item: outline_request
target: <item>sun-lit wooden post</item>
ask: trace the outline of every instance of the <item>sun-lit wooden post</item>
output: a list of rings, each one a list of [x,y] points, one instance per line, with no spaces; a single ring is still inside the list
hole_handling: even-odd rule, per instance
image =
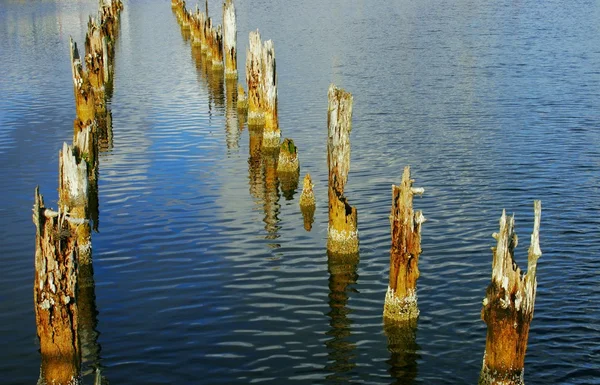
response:
[[[238,75],[237,70],[237,50],[236,46],[237,42],[237,35],[236,18],[235,7],[232,0],[226,0],[223,7],[223,42],[225,61],[225,79],[237,79]]]
[[[33,221],[36,227],[34,294],[34,302],[37,330],[42,358],[40,378],[47,384],[72,384],[80,375],[80,349],[78,333],[78,310],[76,302],[77,284],[78,276],[77,271],[78,245],[72,233],[78,222],[71,219],[65,212],[57,212],[47,209],[37,187],[33,212]]]
[[[327,248],[330,252],[340,254],[348,254],[357,253],[359,245],[357,223],[357,212],[355,207],[350,206],[344,194],[344,190],[347,180],[350,167],[350,134],[352,126],[352,110],[353,98],[351,94],[331,84],[329,88],[328,95],[328,140],[327,144],[329,177],[328,187],[329,205],[328,239]]]
[[[263,108],[264,103],[263,98],[262,85],[263,67],[262,43],[258,30],[249,32],[249,44],[246,56],[246,77],[248,92],[248,124],[253,126],[265,124],[265,116]]]
[[[265,125],[263,137],[263,147],[270,148],[274,148],[279,147],[281,134],[279,127],[278,114],[277,78],[276,69],[276,63],[274,46],[272,40],[266,40],[263,45],[263,69],[262,78],[263,104],[263,108],[265,119]]]
[[[213,71],[222,71],[224,63],[223,62],[223,37],[221,24],[216,27],[212,29],[212,36],[211,57],[212,61],[211,63],[211,67]]]
[[[419,314],[417,303],[416,283],[419,276],[418,260],[421,252],[421,226],[425,219],[421,211],[413,211],[413,196],[424,192],[423,188],[416,188],[412,187],[414,181],[411,178],[409,165],[404,170],[400,186],[392,185],[392,205],[390,219],[392,243],[390,254],[390,267],[389,284],[385,298],[384,311],[384,317],[385,321],[401,322],[415,320]]]
[[[84,70],[77,47],[77,44],[70,38],[70,44],[71,64],[76,110],[77,117],[83,122],[91,121],[95,119],[95,108],[96,98],[94,94],[93,88],[88,78],[87,71]]]
[[[311,231],[314,220],[314,215],[316,208],[316,202],[313,190],[314,185],[312,182],[311,177],[309,173],[307,173],[304,178],[303,183],[303,189],[299,201],[299,203],[303,217],[304,223],[304,227],[306,231]]]
[[[499,233],[494,233],[494,237],[497,241],[497,245],[493,248],[492,279],[483,302],[481,315],[487,326],[486,348],[479,383],[485,385],[516,385],[524,383],[524,362],[527,346],[529,329],[533,316],[537,284],[536,275],[537,262],[542,254],[539,243],[539,232],[541,217],[541,201],[534,201],[534,223],[528,255],[528,269],[524,277],[514,259],[514,250],[517,246],[517,236],[514,230],[514,216],[508,218],[504,210],[501,217]]]

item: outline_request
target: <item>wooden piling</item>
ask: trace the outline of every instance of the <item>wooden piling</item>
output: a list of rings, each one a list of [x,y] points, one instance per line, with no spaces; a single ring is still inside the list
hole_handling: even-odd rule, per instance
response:
[[[95,108],[96,98],[94,94],[93,88],[88,78],[87,71],[84,70],[76,43],[70,37],[70,46],[71,64],[76,110],[77,117],[83,122],[91,121],[95,119]]]
[[[534,204],[534,225],[528,255],[528,271],[523,277],[519,268],[514,259],[514,250],[519,242],[514,229],[514,216],[508,218],[504,210],[500,219],[500,231],[493,236],[497,241],[497,246],[493,248],[492,279],[483,302],[481,315],[487,326],[486,350],[484,354],[482,370],[480,375],[479,384],[484,385],[496,384],[509,385],[524,384],[524,362],[527,345],[529,329],[533,316],[537,284],[536,277],[537,261],[542,255],[539,243],[539,232],[541,217],[541,201],[537,200]]]
[[[225,60],[225,79],[237,79],[238,76],[237,71],[237,50],[236,46],[237,42],[237,35],[236,18],[235,7],[232,0],[225,0],[223,7],[223,44]]]
[[[45,384],[72,384],[80,378],[80,349],[78,333],[78,310],[76,299],[78,281],[77,266],[79,245],[73,233],[83,221],[72,217],[64,211],[55,212],[46,208],[42,197],[36,187],[33,211],[33,221],[36,227],[35,269],[34,288],[34,304],[37,330],[42,358],[40,378]]]
[[[316,203],[314,194],[313,189],[314,186],[312,182],[311,177],[309,173],[307,173],[304,178],[303,183],[303,189],[299,201],[299,203],[304,222],[304,227],[306,231],[311,231],[314,220],[314,215],[316,208]]]
[[[412,187],[414,181],[410,178],[410,166],[405,166],[400,186],[392,185],[392,206],[390,218],[392,242],[390,253],[390,269],[389,284],[386,295],[383,313],[385,321],[400,322],[415,320],[419,314],[417,299],[416,282],[419,276],[418,260],[421,253],[421,226],[425,219],[421,211],[413,211],[413,196],[424,192],[423,188],[416,188]]]
[[[265,121],[263,106],[262,78],[263,74],[263,62],[262,45],[259,30],[249,32],[249,44],[246,56],[246,77],[248,92],[248,125],[264,125]]]
[[[224,66],[223,59],[223,37],[221,24],[211,30],[212,35],[211,58],[211,67],[213,71],[222,71]]]
[[[279,147],[281,133],[279,128],[277,107],[278,109],[277,83],[276,64],[274,46],[272,40],[268,40],[264,42],[262,51],[263,59],[262,85],[263,101],[263,109],[265,120],[265,126],[263,136],[263,147],[268,148],[274,148]]]
[[[287,138],[281,143],[278,161],[277,170],[278,172],[299,173],[299,161],[298,157],[297,148],[294,143],[292,139]]]
[[[347,180],[350,164],[350,139],[353,99],[351,94],[339,88],[332,84],[329,88],[328,95],[328,140],[327,144],[329,177],[328,185],[329,207],[328,238],[327,248],[331,253],[346,254],[358,253],[358,243],[357,212],[355,207],[350,206],[344,194],[344,190]]]

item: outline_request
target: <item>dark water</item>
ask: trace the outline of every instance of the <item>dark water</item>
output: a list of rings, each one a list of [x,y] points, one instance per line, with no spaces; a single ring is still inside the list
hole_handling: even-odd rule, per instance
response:
[[[115,91],[111,102],[114,136],[112,148],[100,154],[100,232],[93,235],[94,273],[97,319],[85,349],[85,369],[99,365],[113,384],[206,384],[289,383],[450,384],[477,383],[487,332],[480,318],[481,302],[491,275],[491,247],[502,208],[514,213],[521,246],[517,258],[523,268],[533,222],[533,199],[541,199],[543,206],[537,300],[526,359],[525,381],[532,384],[600,384],[600,14],[597,1],[359,1],[237,1],[239,63],[244,63],[248,31],[259,28],[264,39],[274,39],[279,81],[279,115],[283,136],[294,138],[300,152],[301,173],[310,172],[316,184],[317,209],[312,232],[305,232],[296,194],[283,194],[270,173],[268,159],[249,159],[249,132],[234,112],[221,82],[207,74],[176,21],[168,2],[126,1],[117,48]],[[4,1],[0,5],[0,212],[2,275],[0,282],[0,373],[3,383],[32,384],[38,379],[40,363],[32,302],[34,229],[31,219],[34,186],[39,184],[48,204],[55,207],[59,147],[71,138],[74,113],[68,45],[70,34],[82,45],[88,16],[98,10],[96,1]],[[390,187],[409,163],[416,183],[427,191],[415,204],[428,218],[423,230],[418,291],[421,314],[415,334],[386,335],[382,323],[382,307],[388,280]],[[359,214],[360,258],[342,263],[329,262],[325,251],[327,222],[326,92],[331,81],[354,94],[351,169],[346,193]],[[219,18],[221,2],[211,2],[210,11]]]

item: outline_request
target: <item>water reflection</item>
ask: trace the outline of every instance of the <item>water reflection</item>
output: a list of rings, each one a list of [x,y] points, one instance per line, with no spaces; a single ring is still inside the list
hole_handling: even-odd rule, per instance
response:
[[[411,384],[415,381],[418,371],[417,360],[420,358],[417,352],[420,348],[416,341],[416,333],[417,329],[415,320],[414,322],[392,323],[394,322],[384,323],[384,331],[388,339],[388,349],[390,353],[390,358],[386,361],[390,367],[389,372],[391,376],[394,380],[391,384],[402,385]]]
[[[356,284],[358,278],[357,269],[359,258],[358,254],[340,256],[328,253],[329,291],[329,302],[330,310],[328,314],[331,328],[327,333],[331,338],[325,342],[328,352],[328,362],[325,368],[330,373],[326,377],[328,383],[347,383],[350,379],[349,373],[356,365],[355,344],[350,341],[352,320],[348,317],[352,311],[348,306],[349,292],[353,291],[353,285]]]
[[[243,122],[240,126],[240,117],[238,116],[237,101],[237,83],[236,79],[226,79],[226,102],[225,119],[226,139],[226,143],[228,150],[237,150],[239,147],[239,142],[243,126]]]
[[[209,114],[212,114],[213,110],[222,111],[225,107],[225,94],[224,75],[222,71],[213,71],[211,68],[212,64],[206,55],[207,52],[202,50],[201,46],[191,44],[191,52],[196,68],[200,83],[207,88],[209,99]]]
[[[93,263],[84,263],[79,266],[78,289],[78,294],[77,303],[79,314],[78,332],[80,341],[82,370],[82,375],[85,377],[93,375],[98,379],[93,383],[97,384],[99,378],[103,384],[105,380],[101,373],[100,357],[101,347],[98,342],[99,332],[97,331],[98,317],[98,311],[96,305],[96,300]]]

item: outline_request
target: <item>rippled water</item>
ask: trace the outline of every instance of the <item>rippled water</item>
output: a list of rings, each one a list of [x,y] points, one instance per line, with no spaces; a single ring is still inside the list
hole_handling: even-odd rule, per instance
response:
[[[279,81],[279,115],[283,136],[293,138],[300,150],[301,174],[312,173],[318,206],[312,231],[305,231],[298,203],[299,191],[284,194],[266,159],[250,156],[249,134],[222,82],[206,72],[199,55],[182,32],[168,2],[126,1],[116,53],[116,81],[112,100],[113,144],[100,158],[100,232],[93,235],[96,318],[90,344],[85,346],[86,368],[101,365],[109,382],[126,384],[193,383],[280,383],[460,384],[478,381],[487,330],[480,318],[481,302],[491,275],[491,239],[503,207],[514,214],[522,245],[517,257],[523,267],[533,220],[532,200],[541,198],[543,206],[537,301],[527,350],[525,379],[529,383],[600,384],[600,145],[600,8],[592,1],[424,1],[237,1],[239,63],[244,63],[248,31],[259,28],[264,39],[274,39]],[[6,1],[0,2],[0,216],[2,275],[0,282],[0,372],[7,383],[35,383],[40,365],[32,301],[34,229],[30,219],[34,185],[39,184],[48,204],[56,202],[58,151],[63,141],[71,141],[74,110],[68,48],[69,35],[82,45],[88,16],[97,10],[96,1]],[[423,230],[418,289],[421,314],[415,335],[385,335],[381,312],[388,279],[390,187],[409,163],[416,183],[427,191],[415,204],[428,218]],[[346,193],[359,215],[360,258],[331,262],[325,250],[327,221],[326,91],[332,81],[354,94],[351,170]],[[221,3],[212,1],[209,10],[218,17]]]

